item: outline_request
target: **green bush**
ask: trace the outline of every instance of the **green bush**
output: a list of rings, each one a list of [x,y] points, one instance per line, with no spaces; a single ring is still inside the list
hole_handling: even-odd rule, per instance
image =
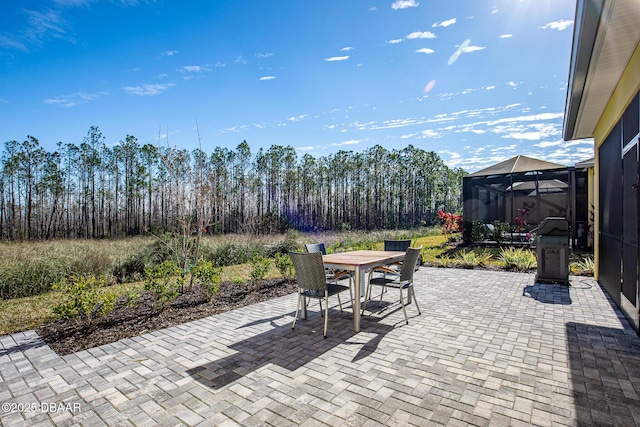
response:
[[[582,275],[593,275],[595,264],[593,257],[590,255],[584,255],[581,260],[577,261],[571,263],[570,268],[571,272],[575,274]]]
[[[270,259],[260,256],[256,256],[251,259],[251,268],[250,277],[252,282],[256,287],[258,280],[264,279],[269,269],[270,263]]]
[[[222,267],[215,267],[211,261],[200,260],[197,265],[192,268],[191,273],[201,286],[205,288],[210,299],[218,292],[219,286],[222,280],[221,276],[223,269]]]
[[[468,268],[472,268],[485,265],[492,259],[492,255],[489,251],[485,250],[479,251],[467,250],[469,251],[461,251],[456,254],[455,259],[460,266]]]
[[[453,266],[455,259],[446,256],[442,256],[444,257],[436,258],[434,261],[435,266],[438,267],[443,268],[447,268]]]
[[[290,251],[296,251],[300,246],[299,239],[300,241],[300,233],[294,230],[288,230],[283,240],[273,245],[268,246],[265,251],[265,256],[269,258],[275,258],[278,254],[282,255],[282,254],[286,255]]]
[[[117,282],[124,283],[138,280],[143,277],[146,266],[151,264],[151,260],[147,250],[140,250],[116,262],[112,273]]]
[[[493,221],[492,226],[493,224],[493,230],[488,230],[488,234],[489,240],[493,240],[500,244],[504,242],[507,237],[505,236],[511,232],[511,227],[509,223],[498,221]]]
[[[489,238],[489,231],[486,226],[484,222],[479,220],[477,220],[472,222],[471,232],[470,233],[471,243],[475,243],[490,239]]]
[[[59,282],[53,286],[53,289],[60,291],[63,295],[63,301],[58,303],[52,308],[55,315],[63,319],[75,319],[79,322],[83,322],[90,325],[95,318],[106,315],[113,309],[116,299],[115,294],[104,289],[106,285],[104,278],[98,278],[91,276],[79,276]]]
[[[226,243],[216,247],[207,255],[209,260],[217,267],[221,267],[246,263],[250,258],[248,254],[249,252],[246,247],[235,243]]]
[[[184,284],[184,279],[181,275],[182,271],[172,260],[166,260],[160,264],[151,266],[145,268],[144,289],[153,292],[156,303],[159,307],[163,307],[178,296],[180,290]]]
[[[530,249],[508,247],[510,248],[502,248],[500,254],[500,260],[503,261],[507,269],[516,269],[520,271],[528,271],[536,268],[537,264],[537,260],[535,254]]]
[[[284,279],[289,280],[293,278],[294,274],[294,267],[292,262],[288,254],[276,253],[274,258],[275,260],[275,265]]]

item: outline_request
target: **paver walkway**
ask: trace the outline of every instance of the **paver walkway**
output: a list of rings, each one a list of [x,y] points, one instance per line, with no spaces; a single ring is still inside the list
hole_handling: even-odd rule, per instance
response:
[[[418,316],[414,306],[408,307],[409,325],[405,325],[396,292],[388,291],[381,310],[376,302],[369,302],[361,333],[353,334],[350,310],[340,313],[335,307],[330,311],[328,338],[322,339],[322,321],[315,306],[310,308],[309,318],[290,330],[296,297],[292,295],[62,357],[57,356],[33,331],[0,337],[0,423],[5,426],[144,425],[282,426],[471,425],[515,426],[520,425],[640,425],[640,340],[593,279],[572,277],[572,286],[534,284],[534,274],[449,269],[421,268],[416,274],[416,293],[423,315]]]

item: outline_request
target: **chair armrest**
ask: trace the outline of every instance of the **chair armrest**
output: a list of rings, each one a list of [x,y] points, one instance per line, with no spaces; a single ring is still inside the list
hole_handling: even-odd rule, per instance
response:
[[[344,270],[342,271],[335,272],[333,276],[332,275],[332,280],[339,280],[343,278],[349,277],[351,274],[351,272],[349,271]]]
[[[377,266],[379,267],[374,267],[372,271],[391,274],[399,275],[399,273],[398,271],[385,266]]]

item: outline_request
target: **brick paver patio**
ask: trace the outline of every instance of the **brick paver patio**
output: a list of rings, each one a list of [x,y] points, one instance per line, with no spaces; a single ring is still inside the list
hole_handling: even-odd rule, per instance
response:
[[[409,325],[405,325],[396,292],[389,291],[380,310],[377,301],[370,302],[359,333],[354,335],[349,308],[341,314],[335,306],[330,313],[328,339],[322,339],[322,321],[316,307],[310,307],[309,318],[290,330],[296,301],[295,294],[60,358],[33,331],[0,337],[0,423],[5,426],[144,425],[280,426],[473,425],[515,426],[520,425],[640,425],[640,339],[593,279],[572,277],[572,286],[536,284],[533,274],[471,270],[421,268],[416,274],[416,292],[423,315],[418,316],[414,306],[408,306]]]

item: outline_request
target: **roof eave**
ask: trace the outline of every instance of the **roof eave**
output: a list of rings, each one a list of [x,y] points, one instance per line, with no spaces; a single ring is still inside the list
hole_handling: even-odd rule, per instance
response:
[[[589,69],[597,37],[603,8],[604,0],[577,0],[569,78],[565,108],[563,136],[565,141],[593,137],[593,128],[589,134],[578,134],[577,123],[583,96],[586,86]]]

